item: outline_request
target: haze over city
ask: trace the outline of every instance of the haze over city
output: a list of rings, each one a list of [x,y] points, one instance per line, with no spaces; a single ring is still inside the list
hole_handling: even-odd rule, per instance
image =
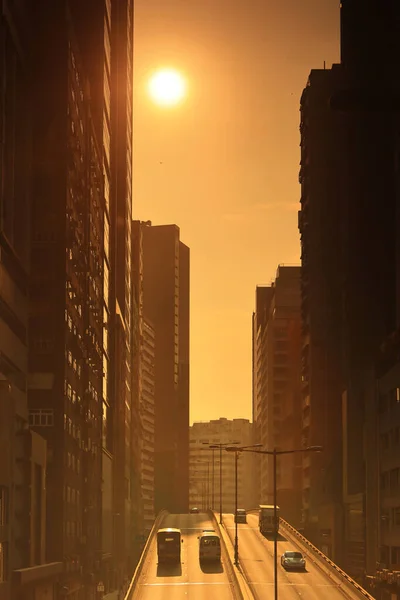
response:
[[[4,0],[0,5],[0,600],[294,600],[400,600],[400,0],[381,0],[185,0]]]
[[[220,1],[138,0],[135,4],[134,71],[134,215],[143,220],[151,219],[154,224],[177,223],[181,230],[181,239],[191,247],[191,421],[222,417],[251,417],[251,315],[254,308],[256,284],[271,283],[279,263],[291,264],[300,262],[298,219],[300,192],[298,181],[299,159],[299,100],[311,67],[316,68],[330,67],[339,58],[339,2],[335,0],[282,0],[278,2],[227,0]],[[187,98],[176,107],[166,109],[152,103],[147,92],[148,80],[154,70],[165,66],[175,68],[187,81]]]

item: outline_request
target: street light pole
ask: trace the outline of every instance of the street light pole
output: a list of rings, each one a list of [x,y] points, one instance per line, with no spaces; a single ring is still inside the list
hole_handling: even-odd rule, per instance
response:
[[[234,446],[225,448],[227,451],[234,452],[237,456],[239,452],[251,452],[266,455],[273,455],[273,491],[274,513],[274,600],[278,600],[278,581],[277,558],[278,523],[277,512],[277,479],[276,475],[277,459],[277,455],[297,453],[300,452],[308,452],[313,451],[318,452],[322,451],[322,446],[311,446],[302,449],[286,450],[278,450],[275,448],[272,450],[254,450],[251,446],[243,447],[235,447]],[[235,538],[235,555],[237,550],[236,547],[237,541]],[[260,443],[252,447],[261,445]]]
[[[275,581],[274,590],[274,600],[278,600],[278,587],[277,583],[278,579],[277,562],[277,547],[278,533],[277,510],[277,452],[275,447],[273,450],[273,493],[274,515],[274,583]]]
[[[213,447],[212,452],[212,496],[211,509],[214,510],[214,461],[215,455],[214,457],[215,450]]]
[[[207,507],[207,511],[209,508],[209,474],[209,460],[207,463]]]
[[[237,567],[239,564],[238,536],[237,508],[238,510],[238,460],[239,452],[245,450],[243,449],[260,447],[263,444],[255,444],[250,446],[232,447],[226,447],[225,450],[235,452],[235,502],[234,517],[235,529],[234,552],[234,563]]]
[[[222,526],[222,448],[236,444],[239,444],[239,441],[232,441],[230,442],[224,442],[208,445],[208,448],[213,451],[213,465],[212,469],[213,475],[212,491],[213,497],[212,508],[214,508],[214,450],[219,449],[220,453],[220,462],[219,485],[219,492],[220,500],[219,505],[220,518],[219,522]],[[208,443],[204,442],[202,443],[206,445]]]
[[[221,526],[222,524],[222,445],[220,445],[220,477],[219,485],[220,505],[220,520],[219,522]]]
[[[234,517],[235,525],[235,533],[234,556],[234,562],[237,567],[238,563],[238,524],[237,520],[238,498],[238,452],[235,452],[235,519]]]

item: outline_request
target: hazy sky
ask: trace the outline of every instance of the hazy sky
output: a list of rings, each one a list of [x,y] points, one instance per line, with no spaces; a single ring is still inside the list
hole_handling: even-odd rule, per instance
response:
[[[134,217],[158,224],[176,223],[181,228],[181,240],[191,248],[191,421],[238,417],[251,418],[251,316],[254,309],[255,285],[272,282],[278,264],[299,263],[299,238],[297,226],[300,193],[298,181],[299,147],[299,100],[310,70],[339,61],[339,0],[135,0],[135,124]],[[148,77],[156,67],[174,67],[187,77],[189,94],[184,104],[173,109],[162,109],[151,104],[146,89]]]

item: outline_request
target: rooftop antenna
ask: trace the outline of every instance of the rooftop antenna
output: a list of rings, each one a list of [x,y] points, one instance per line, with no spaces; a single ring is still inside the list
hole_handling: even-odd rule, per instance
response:
[[[324,70],[326,70],[326,63],[325,59],[323,63],[324,65]]]

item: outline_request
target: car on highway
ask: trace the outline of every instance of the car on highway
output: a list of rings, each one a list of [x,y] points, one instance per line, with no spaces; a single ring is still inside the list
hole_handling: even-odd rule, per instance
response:
[[[157,551],[159,564],[169,562],[176,563],[180,563],[181,559],[181,544],[183,542],[181,530],[177,528],[163,528],[158,530],[157,535]]]
[[[242,508],[238,508],[236,511],[235,517],[234,519],[236,523],[247,523],[247,519],[246,510]]]
[[[200,512],[199,508],[195,507],[191,507],[193,508],[190,508],[190,514],[199,514]]]
[[[221,546],[220,537],[214,532],[208,531],[203,533],[198,537],[199,541],[199,558],[200,562],[207,561],[221,561]]]
[[[285,551],[281,558],[281,565],[286,569],[298,569],[305,570],[306,566],[306,561],[302,553],[298,551]]]

